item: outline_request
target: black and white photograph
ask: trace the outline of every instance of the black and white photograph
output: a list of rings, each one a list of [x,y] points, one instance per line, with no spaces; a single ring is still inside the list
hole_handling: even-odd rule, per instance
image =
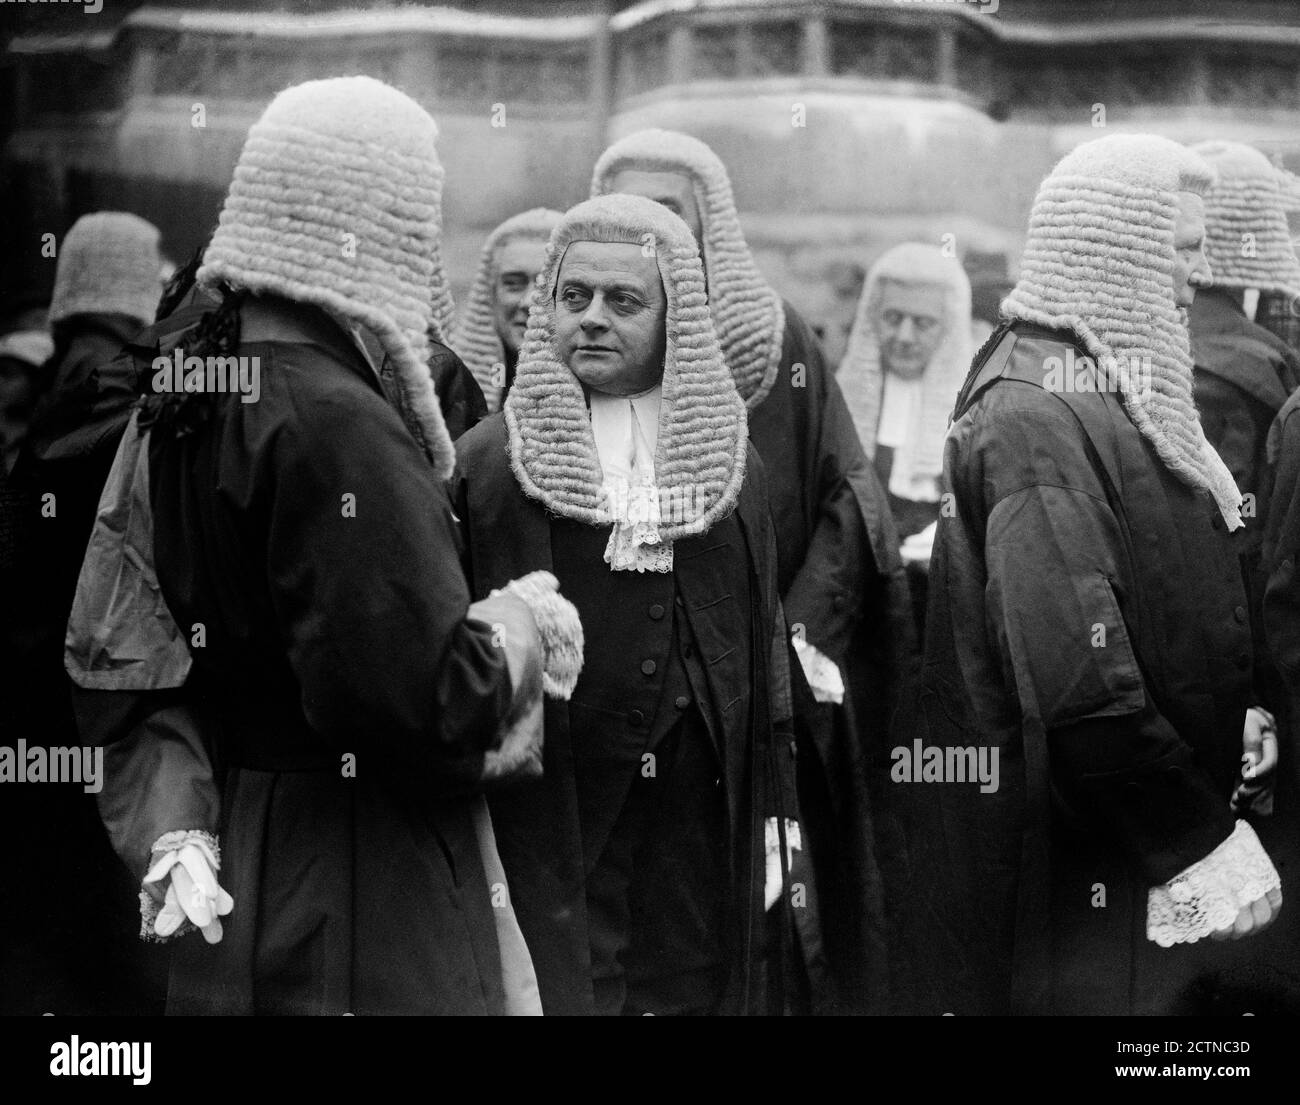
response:
[[[38,1087],[193,1086],[193,1034],[224,1049],[277,1046],[249,1017],[336,1018],[291,1026],[294,1050],[395,1045],[371,1017],[865,1017],[873,1054],[935,1065],[939,1038],[984,1047],[1022,1026],[1050,1040],[1058,1078],[1257,1093],[1289,1065],[1284,1028],[1300,1007],[1300,4],[1290,0],[0,0],[0,1016],[0,1066]]]

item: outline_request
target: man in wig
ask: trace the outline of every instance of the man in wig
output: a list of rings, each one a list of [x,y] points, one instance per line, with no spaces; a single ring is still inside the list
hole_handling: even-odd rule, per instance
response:
[[[956,515],[941,517],[934,557],[921,705],[932,772],[911,786],[919,810],[914,833],[918,908],[929,947],[926,1004],[935,1012],[1171,1013],[1195,1011],[1222,956],[1216,939],[1252,937],[1270,925],[1282,904],[1278,874],[1238,802],[1243,752],[1255,745],[1268,719],[1252,707],[1251,639],[1238,560],[1242,496],[1197,419],[1185,309],[1210,277],[1204,253],[1204,201],[1214,170],[1189,149],[1158,136],[1122,135],[1092,141],[1069,153],[1043,181],[1033,205],[1019,282],[1004,304],[1005,322],[981,351],[958,399],[944,459]],[[974,761],[998,766],[990,785],[961,769]]]
[[[971,361],[970,283],[959,262],[931,244],[905,243],[888,250],[869,270],[838,379],[863,447],[887,490],[889,504],[901,537],[909,537],[938,522],[944,439],[952,407]]]
[[[780,593],[801,669],[793,682],[801,738],[807,745],[799,780],[809,836],[817,837],[826,948],[835,976],[839,1009],[879,1013],[888,1008],[890,985],[876,840],[886,852],[899,846],[888,826],[872,826],[865,761],[887,754],[887,728],[915,654],[915,638],[896,531],[882,489],[862,449],[842,396],[807,323],[765,282],[742,231],[727,169],[712,149],[694,137],[669,130],[644,130],[617,141],[597,160],[591,194],[633,193],[655,200],[681,216],[696,239],[704,268],[709,304],[725,360],[747,410],[752,443],[764,462],[777,544]]]
[[[459,439],[455,502],[466,529],[474,594],[485,596],[508,580],[535,571],[552,572],[581,615],[586,647],[583,671],[569,701],[546,707],[544,776],[495,793],[491,807],[515,908],[535,962],[544,1012],[618,1014],[759,1013],[782,1008],[793,981],[791,911],[814,908],[810,884],[781,885],[791,852],[801,847],[794,802],[788,652],[779,603],[775,547],[761,463],[748,443],[745,414],[715,336],[696,244],[683,221],[654,202],[621,194],[588,200],[569,211],[552,232],[514,382],[503,410]],[[769,940],[776,949],[771,971],[764,974]]]
[[[1243,495],[1246,526],[1240,548],[1256,649],[1257,686],[1261,691],[1273,689],[1262,625],[1263,574],[1261,564],[1262,540],[1268,527],[1273,475],[1265,452],[1270,426],[1300,381],[1300,361],[1283,340],[1247,317],[1247,307],[1253,311],[1262,292],[1280,292],[1300,298],[1300,264],[1289,238],[1284,200],[1284,175],[1259,151],[1235,142],[1213,141],[1192,148],[1216,169],[1217,179],[1205,200],[1206,252],[1213,275],[1213,286],[1199,290],[1188,312],[1195,369],[1195,400],[1206,436],[1220,454]]]
[[[553,229],[562,216],[560,212],[545,208],[535,208],[510,217],[490,232],[481,252],[479,265],[466,307],[453,330],[451,344],[457,349],[480,387],[489,413],[499,410],[512,384],[527,323],[532,288],[544,262],[546,245]]]
[[[445,484],[455,460],[428,366],[427,333],[450,316],[439,251],[441,175],[434,121],[415,102],[381,82],[359,77],[308,82],[281,92],[252,127],[197,279],[221,299],[195,330],[186,355],[256,357],[262,374],[257,402],[219,393],[151,396],[129,428],[101,504],[69,626],[66,665],[103,719],[124,712],[100,809],[120,854],[142,879],[142,937],[175,941],[168,1009],[175,1013],[278,1014],[537,1012],[536,979],[508,903],[481,786],[520,773],[538,773],[542,685],[563,694],[580,662],[580,630],[548,577],[499,582],[506,591],[471,604]],[[338,227],[355,235],[354,255],[342,256]]]

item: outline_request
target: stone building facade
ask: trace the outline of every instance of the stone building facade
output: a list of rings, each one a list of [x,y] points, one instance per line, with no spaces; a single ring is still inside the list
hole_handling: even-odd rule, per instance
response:
[[[462,295],[484,232],[516,210],[538,205],[564,208],[585,196],[594,157],[608,141],[646,125],[682,129],[707,141],[729,164],[748,236],[773,284],[817,322],[835,355],[865,266],[891,244],[913,238],[947,245],[963,257],[1016,257],[1036,184],[1063,151],[1107,128],[1155,130],[1181,140],[1226,136],[1253,143],[1290,168],[1300,167],[1300,7],[1285,0],[1204,0],[1200,3],[1014,0],[650,0],[629,4],[588,2],[440,7],[362,5],[363,11],[287,2],[278,13],[193,4],[141,4],[115,22],[63,10],[55,26],[30,16],[8,44],[0,74],[10,107],[4,118],[4,208],[18,215],[0,243],[5,294],[49,287],[54,266],[41,256],[41,234],[62,232],[84,211],[108,205],[136,211],[162,226],[168,251],[178,260],[200,245],[211,228],[246,129],[277,89],[307,78],[363,72],[392,82],[426,105],[439,122],[446,177],[445,211],[449,266]]]

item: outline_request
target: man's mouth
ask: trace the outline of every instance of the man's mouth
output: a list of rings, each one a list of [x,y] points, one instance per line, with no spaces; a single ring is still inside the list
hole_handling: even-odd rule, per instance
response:
[[[598,345],[582,345],[578,347],[578,352],[599,353],[611,353],[615,351],[610,347]]]

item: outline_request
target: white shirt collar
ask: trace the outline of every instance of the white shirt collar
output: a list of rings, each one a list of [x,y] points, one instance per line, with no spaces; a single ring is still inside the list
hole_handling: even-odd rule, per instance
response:
[[[620,478],[634,484],[634,475],[650,483],[654,483],[654,462],[657,450],[662,389],[662,383],[634,396],[615,396],[593,391],[590,395],[590,411],[593,434],[605,482]]]

